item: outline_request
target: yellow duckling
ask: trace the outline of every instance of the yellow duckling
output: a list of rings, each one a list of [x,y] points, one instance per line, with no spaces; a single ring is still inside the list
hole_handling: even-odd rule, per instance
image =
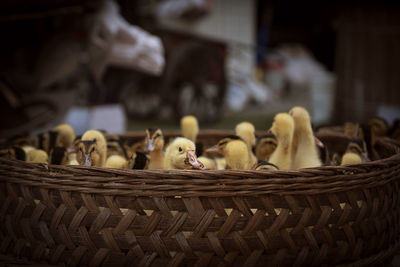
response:
[[[26,159],[24,160],[29,161],[29,153],[37,148],[34,147],[29,145],[25,145],[21,147],[25,153],[26,157]]]
[[[79,144],[79,150],[77,153],[77,160],[81,166],[82,165],[87,166],[104,167],[106,162],[107,148],[106,141],[102,133],[96,130],[88,130],[83,135]]]
[[[249,170],[253,166],[252,163],[251,154],[249,153],[248,146],[243,140],[233,140],[227,144],[225,148],[225,153],[224,153],[226,161],[227,169],[242,170]]]
[[[250,155],[250,162],[251,166],[256,166],[258,161],[256,156],[253,154],[252,150],[255,145],[256,141],[255,134],[255,128],[253,124],[249,122],[242,122],[238,124],[237,124],[235,128],[235,134],[243,139],[246,143],[247,144]]]
[[[28,162],[37,163],[44,163],[48,164],[48,154],[43,150],[39,149],[35,149],[35,150],[30,151],[28,158],[29,158]]]
[[[107,158],[105,167],[108,168],[114,168],[127,169],[128,167],[128,161],[123,157],[119,155],[111,155],[111,156]]]
[[[205,169],[204,165],[197,159],[195,152],[195,144],[190,140],[186,138],[182,137],[177,137],[168,145],[165,152],[164,161],[164,169]]]
[[[279,167],[279,169],[284,170],[291,169],[292,165],[292,142],[294,130],[294,120],[289,114],[285,113],[279,113],[274,117],[274,121],[270,130],[276,137],[278,141],[278,144],[275,150],[270,157],[269,162]]]
[[[187,116],[182,117],[180,122],[182,135],[186,138],[194,142],[196,146],[196,154],[198,157],[202,155],[203,151],[203,146],[201,143],[197,143],[197,138],[199,131],[199,125],[198,121],[196,117],[191,115],[187,115]]]
[[[305,168],[318,167],[322,165],[319,155],[318,149],[316,145],[315,138],[311,125],[311,121],[310,116],[308,112],[305,108],[297,106],[292,108],[289,113],[293,118],[295,126],[294,134],[293,138],[292,157],[293,157],[292,168],[295,169]]]
[[[75,138],[75,132],[73,128],[70,124],[60,124],[52,129],[52,131],[54,131],[58,133],[57,139],[55,145],[57,147],[62,147],[66,148],[66,149],[72,145]]]
[[[354,164],[357,164],[370,161],[369,160],[365,141],[359,138],[353,138],[349,143],[345,153],[342,157],[340,166],[341,165]]]
[[[196,141],[199,130],[199,127],[197,118],[194,116],[189,115],[182,117],[180,122],[182,135],[186,138],[190,140],[195,143]]]
[[[224,156],[225,162],[225,169],[249,170],[252,166],[251,157],[249,152],[248,145],[239,137],[235,135],[231,135],[223,138],[219,141],[217,145],[214,146],[207,149],[206,152],[215,155]],[[218,166],[218,161],[217,164],[217,169],[221,169]]]
[[[261,136],[257,138],[257,141],[255,147],[255,154],[258,160],[268,161],[272,153],[273,153],[277,146],[277,142],[278,142],[276,138],[273,134],[267,134]]]
[[[150,161],[148,167],[150,169],[162,169],[163,167],[163,156],[164,138],[161,129],[157,128],[150,128],[146,130],[146,132],[145,141],[144,141],[146,148],[150,155]]]

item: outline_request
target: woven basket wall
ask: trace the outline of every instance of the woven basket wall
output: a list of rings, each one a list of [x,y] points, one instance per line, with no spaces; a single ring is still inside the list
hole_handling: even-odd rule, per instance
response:
[[[263,266],[370,265],[388,262],[399,247],[400,228],[400,156],[397,142],[390,140],[378,140],[377,149],[386,159],[353,166],[327,167],[286,171],[263,172],[249,171],[177,171],[121,170],[34,164],[0,159],[0,262],[24,265],[99,266]],[[346,136],[318,136],[329,145],[343,151],[346,146]],[[200,141],[212,144],[227,132],[216,132],[214,136],[208,132],[200,134]],[[128,138],[138,138],[137,134]]]

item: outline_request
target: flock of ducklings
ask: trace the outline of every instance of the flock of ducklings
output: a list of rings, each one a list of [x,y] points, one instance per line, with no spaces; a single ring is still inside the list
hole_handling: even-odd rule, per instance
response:
[[[88,130],[81,136],[76,136],[73,128],[68,124],[61,124],[49,131],[38,135],[34,138],[15,137],[3,142],[3,148],[0,152],[0,157],[22,160],[37,163],[44,163],[64,165],[79,165],[111,168],[134,169],[175,169],[222,170],[226,169],[239,170],[282,170],[308,168],[326,165],[338,165],[355,164],[369,161],[368,152],[374,160],[379,158],[373,148],[375,137],[387,135],[389,128],[383,120],[376,118],[371,120],[368,124],[368,128],[363,128],[354,123],[346,123],[343,132],[352,138],[344,154],[329,153],[326,147],[315,136],[312,128],[310,115],[304,107],[295,106],[287,113],[279,113],[275,115],[273,123],[269,130],[263,135],[256,138],[254,126],[248,122],[242,122],[235,126],[235,135],[226,136],[213,146],[203,150],[201,144],[196,143],[199,130],[197,119],[193,116],[186,116],[181,119],[181,129],[182,137],[177,137],[166,145],[162,130],[158,128],[150,128],[145,131],[145,135],[142,141],[132,144],[122,140],[119,136],[113,135],[97,130]]]

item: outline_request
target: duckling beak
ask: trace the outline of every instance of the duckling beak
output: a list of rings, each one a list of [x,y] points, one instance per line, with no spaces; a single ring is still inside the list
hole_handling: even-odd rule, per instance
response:
[[[91,166],[92,164],[90,157],[90,154],[84,154],[85,159],[84,166]]]
[[[147,151],[153,151],[155,148],[154,144],[154,140],[153,139],[149,139],[147,147]]]
[[[272,129],[271,127],[270,129],[268,129],[266,133],[269,134],[273,134]]]
[[[196,154],[194,150],[188,150],[186,156],[185,163],[191,165],[194,169],[198,169],[202,170],[205,169],[205,166],[197,159]]]
[[[321,148],[324,148],[324,143],[315,136],[314,135],[315,143],[316,145]]]
[[[205,152],[210,154],[213,155],[223,156],[223,152],[219,149],[217,145],[215,145],[207,149],[206,150]]]

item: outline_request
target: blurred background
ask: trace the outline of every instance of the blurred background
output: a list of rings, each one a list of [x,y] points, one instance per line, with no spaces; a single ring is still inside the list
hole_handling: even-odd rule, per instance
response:
[[[233,129],[236,123],[245,120],[252,122],[259,131],[269,128],[275,113],[289,110],[293,105],[302,105],[309,109],[315,126],[334,125],[349,121],[363,122],[374,116],[384,117],[390,123],[400,116],[400,10],[398,2],[366,1],[325,1],[318,4],[307,4],[301,1],[222,0],[42,0],[6,0],[1,2],[0,17],[0,93],[1,121],[0,136],[5,137],[18,134],[34,134],[51,128],[61,122],[71,123],[79,134],[90,128],[103,129],[116,134],[156,126],[165,129],[178,129],[180,116],[192,114],[198,117],[201,128]]]

